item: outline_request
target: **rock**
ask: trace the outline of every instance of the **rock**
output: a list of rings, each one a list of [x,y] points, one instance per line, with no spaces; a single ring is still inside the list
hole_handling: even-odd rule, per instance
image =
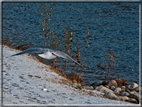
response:
[[[125,91],[131,94],[130,90],[126,88]]]
[[[111,86],[116,86],[117,88],[118,85],[116,81],[114,80],[110,80],[108,84],[109,88]]]
[[[136,99],[136,100],[139,104],[140,94],[139,93],[135,93],[131,95],[133,96],[132,97],[135,99]]]
[[[130,90],[132,90],[137,87],[138,87],[138,84],[134,83],[131,84],[126,87]]]
[[[126,87],[125,86],[121,86],[121,89],[125,89]]]
[[[125,89],[122,89],[122,91],[125,91]]]
[[[109,86],[107,85],[104,86],[109,89]]]
[[[119,95],[122,90],[120,87],[116,87],[114,90],[114,93],[117,95]]]
[[[100,81],[96,84],[101,85],[102,85],[103,81]]]
[[[135,91],[130,91],[130,94],[135,94],[137,92]]]
[[[94,82],[91,84],[90,85],[94,87],[96,84],[96,82]]]
[[[101,85],[102,85],[102,81],[98,81],[100,82],[95,82],[90,85],[94,87]]]
[[[131,99],[126,96],[119,96],[118,95],[117,100],[125,101],[129,101],[127,100]]]
[[[142,87],[137,87],[132,90],[138,92],[142,91],[141,88]]]
[[[101,85],[105,85],[104,86],[108,84],[108,81],[103,81]]]
[[[140,95],[140,94],[134,91],[130,91],[127,89],[126,91],[131,95],[129,97],[136,99],[137,103],[139,103]]]
[[[107,85],[109,83],[106,81],[97,81],[99,82],[95,82],[90,85],[93,86],[98,85],[96,86],[103,85]]]
[[[117,97],[113,92],[106,92],[105,91],[104,96],[111,99],[115,99],[116,101]]]
[[[48,91],[45,87],[43,90],[43,91],[47,92]]]
[[[90,90],[94,90],[92,86],[88,87],[90,86],[84,86],[85,89]]]
[[[99,82],[95,82],[90,85],[94,87],[94,89],[98,86],[103,85],[107,85],[109,83],[106,81],[97,81]]]
[[[113,91],[107,88],[102,85],[95,88],[97,89],[95,90],[103,92],[108,92],[113,93]]]
[[[135,100],[137,99],[132,98],[131,97],[128,101],[132,103],[139,103]]]
[[[119,94],[122,96],[127,96],[127,97],[131,95],[127,92],[125,91],[123,91]]]
[[[110,89],[113,90],[117,87],[114,86],[110,86]]]

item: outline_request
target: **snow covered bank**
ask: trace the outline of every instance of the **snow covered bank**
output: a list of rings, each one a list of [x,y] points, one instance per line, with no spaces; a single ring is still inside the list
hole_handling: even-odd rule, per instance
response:
[[[41,63],[35,60],[30,56],[26,54],[26,55],[17,56],[13,57],[8,57],[20,51],[12,49],[11,49],[5,46],[3,48],[3,101],[4,105],[12,104],[38,104],[63,105],[61,104],[66,105],[72,104],[71,105],[87,104],[91,105],[95,104],[102,105],[110,105],[114,104],[125,105],[133,105],[133,104],[125,102],[107,99],[95,96],[95,92],[92,96],[90,95],[85,94],[85,92],[81,91],[78,89],[73,88],[70,84],[60,84],[64,81],[66,81],[65,79],[54,72],[50,70],[48,66]]]

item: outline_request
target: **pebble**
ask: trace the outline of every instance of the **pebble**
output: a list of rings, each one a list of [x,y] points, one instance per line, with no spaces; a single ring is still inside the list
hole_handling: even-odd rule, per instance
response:
[[[117,97],[114,93],[109,92],[105,92],[104,95],[106,97],[111,99],[115,99],[116,101]]]
[[[101,85],[105,85],[104,86],[108,84],[108,81],[103,81]]]
[[[47,92],[47,89],[45,88],[44,87],[43,91]]]
[[[119,95],[119,93],[123,90],[119,87],[117,87],[114,89],[114,93],[117,95]]]
[[[92,86],[88,87],[90,86],[84,86],[85,89],[89,90],[93,90],[93,87]]]
[[[125,91],[123,91],[119,94],[122,96],[129,96],[131,95],[127,92]]]
[[[125,86],[121,86],[121,89],[125,89],[126,87]]]
[[[125,101],[129,101],[127,100],[131,99],[126,96],[119,96],[118,95],[117,100]]]
[[[103,81],[100,81],[96,84],[98,85],[102,85]]]
[[[95,82],[90,85],[94,87],[94,90],[97,86],[104,85],[104,86],[108,84],[108,82],[106,81],[97,81],[99,82]]]
[[[132,98],[131,97],[128,101],[132,103],[137,103],[136,99]]]
[[[110,89],[113,90],[117,87],[114,86],[110,86]]]
[[[139,92],[140,92],[141,88],[142,87],[137,87],[133,89],[134,91]]]
[[[104,86],[109,89],[109,86],[107,85]]]
[[[132,96],[135,100],[136,98],[136,100],[139,104],[140,96],[140,94],[139,93],[136,93],[132,94]]]
[[[95,90],[103,92],[108,92],[113,93],[113,91],[107,88],[102,85],[95,88],[97,89]]]
[[[135,94],[137,92],[133,90],[134,91],[130,91],[131,94]]]
[[[132,83],[126,87],[130,90],[136,89],[134,88],[138,87],[138,84],[134,83]]]
[[[108,84],[109,88],[111,86],[116,86],[117,88],[118,85],[116,81],[114,80],[110,80]]]

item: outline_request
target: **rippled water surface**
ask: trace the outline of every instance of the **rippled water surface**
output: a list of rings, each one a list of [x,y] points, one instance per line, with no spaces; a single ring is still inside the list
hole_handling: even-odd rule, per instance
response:
[[[85,35],[86,37],[85,31],[86,30],[85,22],[87,23],[89,32],[92,36],[89,41],[89,45],[84,53],[84,59],[90,57],[87,63],[91,63],[92,65],[91,67],[96,69],[82,74],[85,83],[90,84],[94,81],[104,79],[105,72],[96,66],[98,64],[103,65],[104,61],[104,51],[106,60],[110,59],[109,58],[109,50],[112,49],[112,51],[115,56],[117,69],[117,73],[124,76],[125,79],[129,79],[130,82],[137,82],[138,84],[139,78],[139,3],[53,3],[52,8],[53,9],[51,13],[50,21],[48,22],[49,28],[53,31],[55,35],[58,34],[61,36],[63,35],[63,25],[68,27],[68,31],[71,31],[73,26],[75,26],[74,35],[74,39],[79,38],[81,42],[81,46],[80,47],[82,51],[85,41]],[[42,39],[41,40],[42,30],[42,18],[41,13],[39,7],[42,3],[3,3],[3,9],[2,13],[3,23],[3,39],[7,34],[12,38],[18,38],[23,43],[33,43],[35,47],[41,47],[41,43]],[[18,33],[22,36],[17,36]],[[125,64],[126,66],[125,71],[124,68]],[[92,53],[92,56],[89,55]],[[49,4],[50,7],[50,3]]]

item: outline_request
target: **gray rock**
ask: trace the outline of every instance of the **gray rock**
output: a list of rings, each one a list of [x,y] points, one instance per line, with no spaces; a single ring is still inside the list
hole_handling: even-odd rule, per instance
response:
[[[113,91],[107,88],[102,85],[95,88],[97,89],[95,90],[103,92],[108,92],[113,93]]]
[[[125,101],[129,101],[127,100],[131,99],[126,96],[119,96],[118,95],[117,100]]]
[[[113,90],[117,87],[114,86],[110,86],[110,89]]]
[[[115,99],[116,101],[117,97],[113,92],[106,92],[105,91],[104,96],[110,99]]]
[[[92,86],[88,87],[90,86],[84,86],[83,88],[87,89],[88,90],[94,90]]]
[[[127,96],[127,97],[131,95],[127,92],[125,91],[123,91],[119,94],[122,96]]]
[[[126,87],[125,86],[121,86],[121,89],[126,89]]]
[[[108,84],[108,81],[103,81],[101,85],[105,85],[104,86]]]
[[[122,90],[120,87],[116,87],[114,90],[114,93],[117,95],[119,95]]]
[[[132,83],[126,87],[130,90],[136,89],[134,88],[138,87],[138,84],[134,83]]]
[[[136,100],[139,104],[140,96],[140,94],[139,93],[136,93],[132,94],[132,96],[135,100],[136,98]]]
[[[130,95],[130,97],[136,99],[137,103],[139,103],[140,95],[140,94],[134,91],[129,91],[128,89],[126,90]]]
[[[109,88],[111,86],[116,86],[117,88],[118,85],[116,81],[114,80],[110,80],[108,84]]]
[[[125,91],[129,93],[130,93],[130,90],[126,88]]]
[[[135,100],[137,99],[132,98],[131,97],[128,101],[132,103],[139,103]]]
[[[141,87],[137,87],[133,89],[134,91],[138,92],[142,91],[141,89],[142,89]]]
[[[100,81],[96,84],[101,85],[102,85],[103,81]]]
[[[90,85],[93,86],[95,88],[97,86],[102,85],[102,81],[97,81],[99,82],[95,82]]]
[[[134,91],[130,91],[130,94],[134,94],[137,93],[137,92],[133,90]]]
[[[109,88],[109,86],[107,85],[104,86],[107,88]]]
[[[90,85],[93,86],[94,90],[97,86],[103,85],[107,85],[109,83],[106,81],[97,81],[99,82],[95,82]]]

